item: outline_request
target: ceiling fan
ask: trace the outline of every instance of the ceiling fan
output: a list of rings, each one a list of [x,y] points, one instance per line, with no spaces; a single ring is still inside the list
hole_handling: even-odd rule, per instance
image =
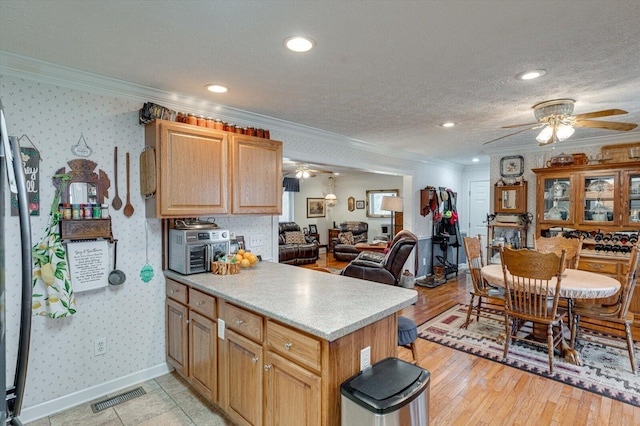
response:
[[[298,165],[296,169],[289,172],[285,173],[285,176],[291,175],[293,174],[296,178],[301,179],[306,179],[312,177],[316,177],[317,174],[333,174],[333,171],[324,170],[312,169],[307,165]]]
[[[619,109],[612,109],[580,114],[576,115],[572,115],[575,101],[572,99],[557,99],[539,103],[533,106],[536,123],[528,123],[504,126],[501,128],[515,128],[525,126],[531,126],[527,128],[492,140],[484,143],[485,145],[529,130],[538,129],[542,129],[536,138],[540,144],[542,146],[559,141],[563,141],[570,137],[575,131],[574,127],[584,127],[623,131],[630,131],[637,127],[638,124],[618,122],[590,120],[596,118],[615,115],[627,114],[627,111]]]

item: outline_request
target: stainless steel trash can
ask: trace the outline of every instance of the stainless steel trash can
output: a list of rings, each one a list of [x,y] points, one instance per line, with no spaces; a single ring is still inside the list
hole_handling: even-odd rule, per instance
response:
[[[341,386],[341,418],[342,426],[421,426],[428,425],[429,419],[428,415],[430,376],[428,371],[397,358],[387,358],[377,363],[347,380]]]

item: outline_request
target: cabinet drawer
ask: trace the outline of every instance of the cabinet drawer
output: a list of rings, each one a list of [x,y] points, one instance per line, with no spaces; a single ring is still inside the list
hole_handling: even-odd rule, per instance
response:
[[[166,296],[182,303],[186,304],[188,299],[187,294],[187,286],[166,278]]]
[[[580,259],[579,265],[579,269],[581,270],[598,273],[611,275],[617,279],[618,267],[618,263],[612,263],[599,261],[595,261]]]
[[[189,293],[189,307],[193,310],[198,312],[210,319],[216,319],[216,301],[215,297],[206,294],[196,290],[190,288]]]
[[[225,316],[226,326],[244,336],[259,342],[263,342],[263,320],[261,316],[255,314],[230,304],[225,304]]]
[[[267,345],[268,349],[278,353],[304,366],[315,370],[320,371],[321,367],[321,348],[320,341],[312,337],[290,328],[268,320],[267,325]]]

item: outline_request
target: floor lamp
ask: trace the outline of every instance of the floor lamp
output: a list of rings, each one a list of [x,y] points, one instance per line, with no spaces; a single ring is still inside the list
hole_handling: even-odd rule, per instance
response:
[[[390,242],[395,237],[394,216],[394,212],[403,212],[403,197],[387,196],[383,196],[382,199],[381,207],[380,209],[384,211],[391,211],[391,219]]]

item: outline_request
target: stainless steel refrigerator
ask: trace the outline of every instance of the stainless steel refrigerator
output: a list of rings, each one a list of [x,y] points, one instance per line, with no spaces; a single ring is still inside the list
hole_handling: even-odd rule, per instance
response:
[[[17,138],[8,136],[3,105],[0,100],[0,384],[6,391],[6,398],[0,398],[0,425],[8,424],[22,426],[19,418],[22,407],[26,378],[31,327],[32,269],[30,219],[28,209],[25,177]],[[18,348],[15,374],[13,383],[7,384],[6,336],[7,332],[6,315],[6,292],[21,292]],[[5,200],[7,189],[11,192],[17,194],[19,216],[20,238],[19,244],[7,243],[6,238],[8,222],[5,218]],[[21,279],[7,281],[5,261],[8,253],[16,253],[21,252]]]

